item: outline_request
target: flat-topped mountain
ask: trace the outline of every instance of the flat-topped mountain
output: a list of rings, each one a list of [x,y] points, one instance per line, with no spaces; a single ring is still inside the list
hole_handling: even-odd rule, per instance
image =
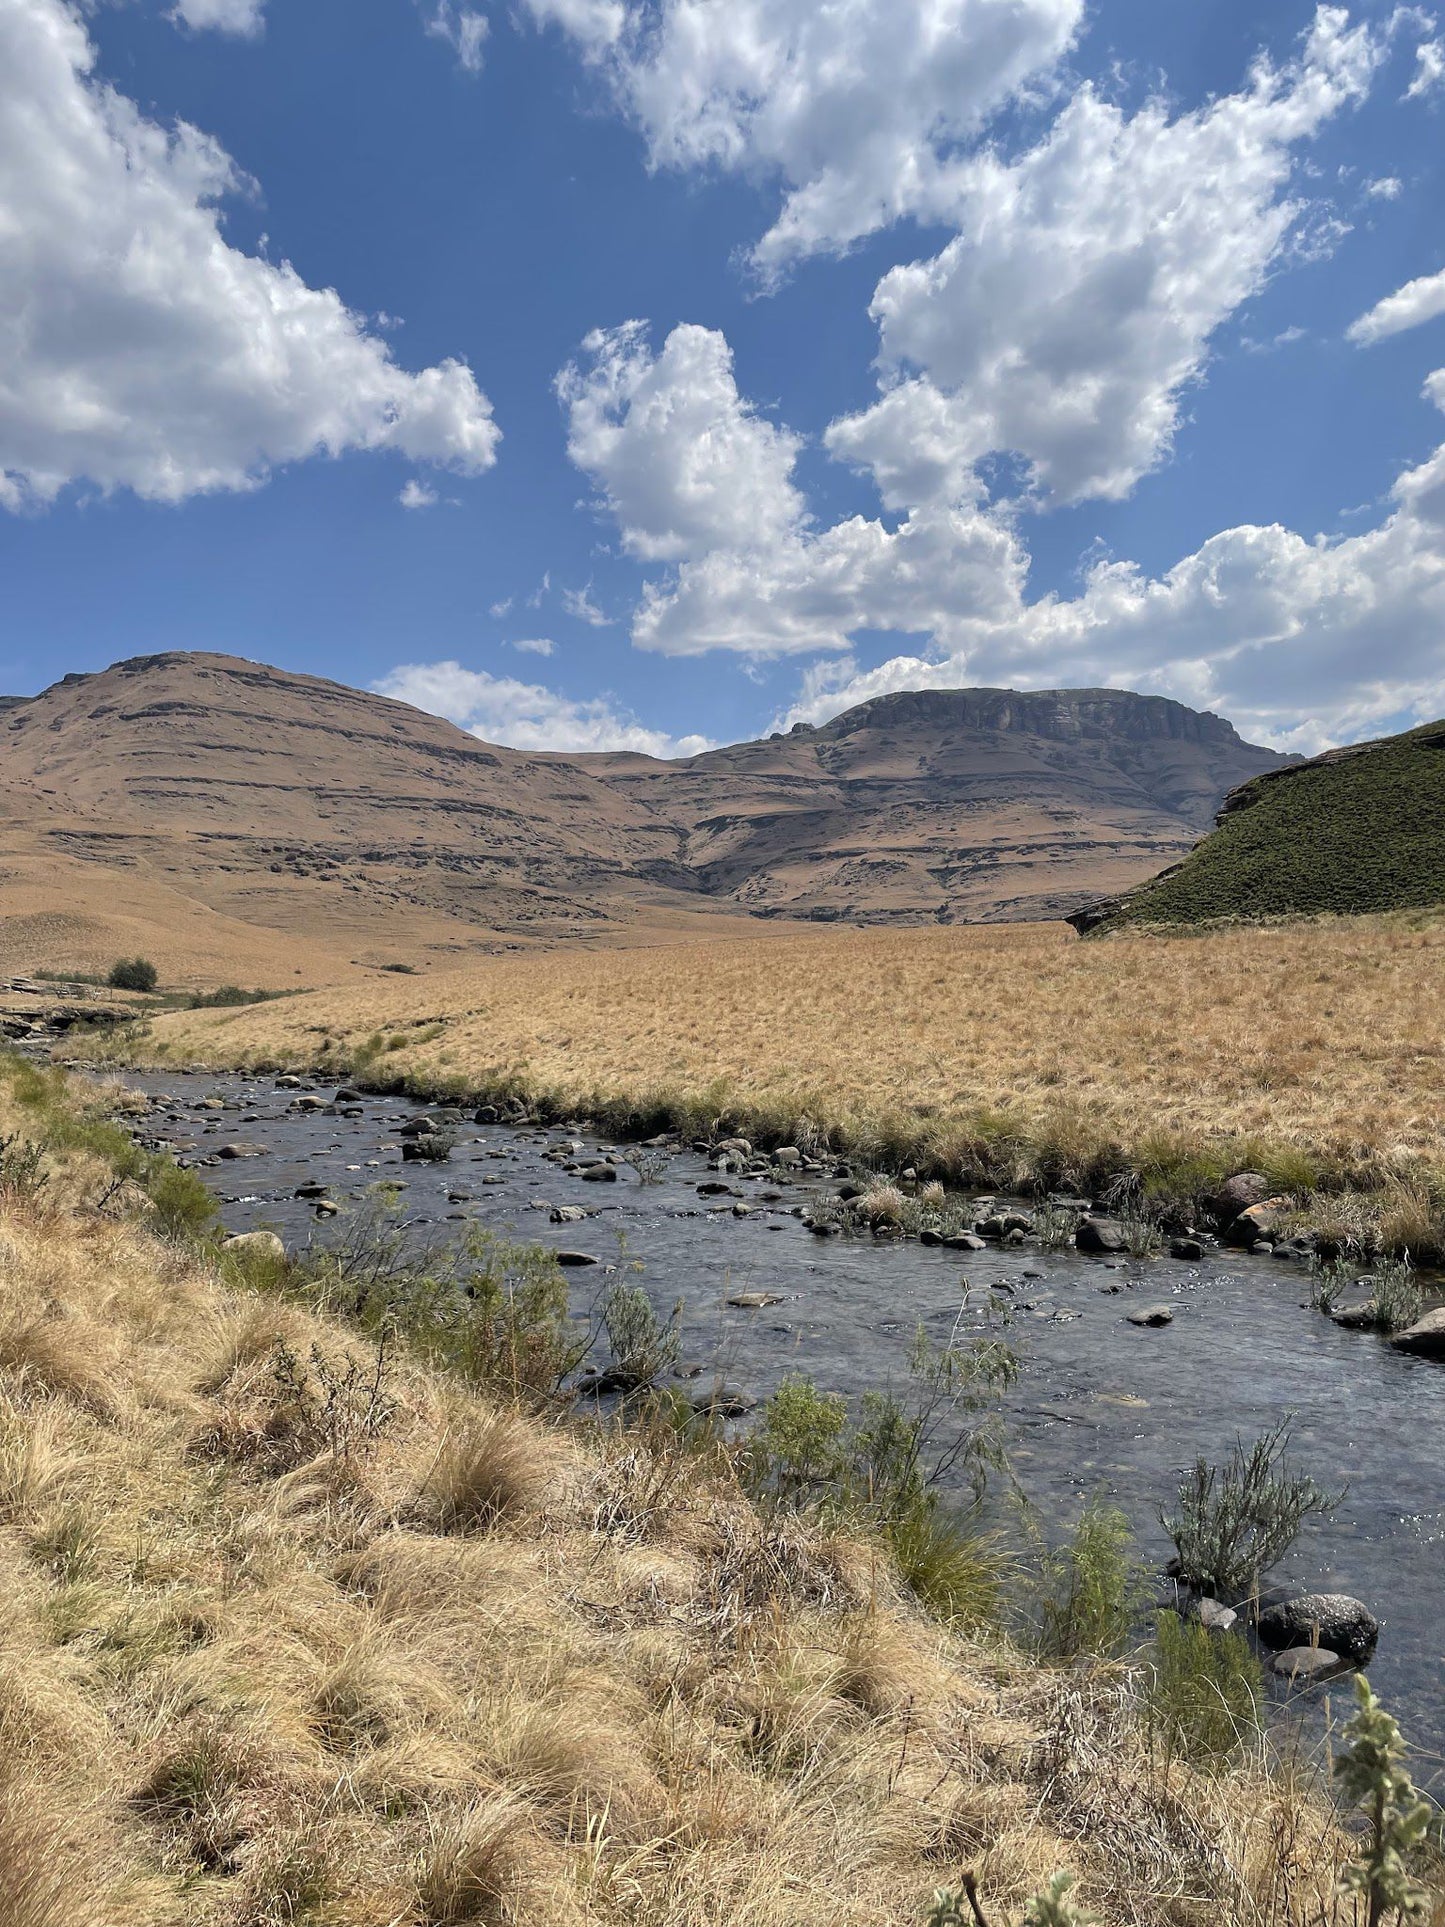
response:
[[[624,943],[758,928],[756,918],[919,922],[1047,916],[1134,884],[1192,847],[1229,789],[1287,760],[1242,741],[1228,723],[1166,699],[1118,691],[924,691],[880,697],[824,724],[670,763],[628,753],[566,756],[502,749],[397,701],[223,655],[171,652],[64,679],[34,698],[0,702],[0,967],[82,969],[124,950],[173,953],[172,977],[280,982],[380,964],[577,936]]]
[[[1110,690],[1023,692],[981,689],[900,693],[874,699],[825,724],[667,764],[640,757],[581,758],[620,791],[683,828],[678,858],[708,891],[730,896],[758,914],[833,918],[975,920],[1056,915],[1073,906],[1077,878],[1138,876],[1188,849],[1207,828],[1229,786],[1289,760],[1241,740],[1229,723],[1164,698]]]

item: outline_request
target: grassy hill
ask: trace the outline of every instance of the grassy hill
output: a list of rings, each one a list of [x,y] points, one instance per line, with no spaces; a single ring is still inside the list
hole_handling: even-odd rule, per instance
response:
[[[1356,915],[1445,904],[1445,723],[1436,722],[1404,734],[1330,753],[1302,765],[1256,778],[1230,794],[1217,827],[1185,861],[1138,889],[1093,928],[1103,931],[1142,925],[1194,925],[1217,920],[1256,920],[1329,914]]]

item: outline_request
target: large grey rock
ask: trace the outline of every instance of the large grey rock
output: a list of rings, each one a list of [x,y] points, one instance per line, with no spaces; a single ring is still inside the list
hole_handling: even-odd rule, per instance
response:
[[[1228,1223],[1249,1208],[1266,1200],[1274,1188],[1264,1174],[1244,1170],[1225,1181],[1213,1199],[1213,1208],[1220,1221]]]
[[[1174,1308],[1167,1304],[1154,1304],[1137,1309],[1128,1314],[1128,1322],[1134,1325],[1144,1327],[1161,1327],[1172,1323],[1174,1318]]]
[[[1107,1217],[1086,1216],[1081,1218],[1075,1233],[1075,1245],[1078,1250],[1088,1253],[1114,1253],[1126,1251],[1129,1243],[1123,1227],[1117,1220]]]
[[[617,1167],[604,1163],[596,1163],[584,1167],[579,1174],[584,1181],[593,1182],[618,1182]]]
[[[1292,1205],[1286,1197],[1277,1196],[1252,1205],[1233,1219],[1225,1228],[1223,1235],[1226,1243],[1237,1248],[1251,1249],[1260,1242],[1269,1242],[1284,1226]]]
[[[323,1112],[329,1108],[328,1099],[314,1094],[306,1094],[293,1099],[288,1106],[288,1111],[295,1113],[312,1113]]]
[[[269,1256],[281,1260],[285,1260],[286,1252],[282,1239],[274,1232],[267,1230],[260,1230],[229,1236],[223,1240],[221,1249]]]
[[[1395,1336],[1392,1342],[1399,1350],[1434,1359],[1445,1359],[1445,1306],[1426,1314],[1412,1326]]]
[[[1354,1663],[1366,1662],[1375,1650],[1379,1632],[1378,1620],[1359,1600],[1344,1594],[1301,1594],[1269,1605],[1260,1612],[1256,1627],[1262,1643],[1276,1650],[1318,1645]]]
[[[266,1155],[266,1147],[258,1144],[247,1142],[226,1143],[216,1150],[216,1157],[229,1161],[257,1157]]]

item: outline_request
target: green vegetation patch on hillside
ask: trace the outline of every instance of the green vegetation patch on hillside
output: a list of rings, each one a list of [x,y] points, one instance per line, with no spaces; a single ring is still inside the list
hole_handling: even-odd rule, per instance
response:
[[[1133,894],[1097,927],[1103,932],[1131,925],[1192,925],[1219,920],[1261,920],[1295,916],[1367,914],[1445,904],[1445,723],[1439,723],[1255,781],[1238,792],[1218,826],[1183,863]]]

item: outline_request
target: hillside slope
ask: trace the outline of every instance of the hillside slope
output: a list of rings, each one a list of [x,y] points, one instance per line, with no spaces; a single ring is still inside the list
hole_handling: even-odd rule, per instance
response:
[[[174,653],[130,660],[0,708],[0,969],[95,968],[122,951],[161,951],[169,979],[326,982],[398,961],[423,963],[577,937],[612,943],[737,934],[761,917],[919,923],[1055,916],[1085,893],[1121,890],[1191,847],[1228,789],[1283,759],[1243,742],[1228,723],[1164,699],[1114,691],[937,691],[881,697],[827,724],[673,763],[632,755],[544,755],[499,748],[399,702],[228,656]]]
[[[1445,904],[1445,723],[1437,722],[1404,734],[1329,752],[1307,763],[1258,777],[1228,795],[1216,828],[1183,863],[1136,890],[1102,916],[1081,912],[1079,923],[1102,931],[1149,924],[1193,925],[1215,921],[1375,913]]]

